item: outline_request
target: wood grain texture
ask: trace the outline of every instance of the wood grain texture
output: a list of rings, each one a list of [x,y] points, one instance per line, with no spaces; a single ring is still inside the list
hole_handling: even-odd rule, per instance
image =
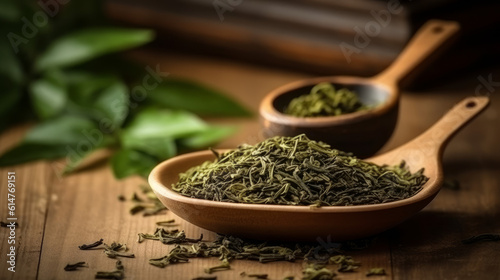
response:
[[[206,240],[214,239],[214,234],[184,222],[168,212],[164,215],[148,217],[128,214],[131,201],[121,202],[116,198],[120,195],[130,198],[145,181],[139,178],[130,178],[120,181],[114,179],[106,163],[105,158],[77,173],[61,178],[57,176],[61,163],[37,162],[0,169],[0,220],[6,219],[6,171],[16,170],[18,195],[17,210],[20,226],[16,234],[20,240],[16,273],[6,272],[6,228],[0,228],[0,279],[93,279],[95,272],[113,270],[115,261],[106,257],[100,250],[81,251],[76,246],[103,238],[105,242],[125,242],[136,258],[123,260],[126,279],[172,279],[187,280],[204,275],[203,268],[219,263],[217,259],[195,259],[186,264],[173,265],[162,269],[148,264],[148,259],[165,255],[173,247],[149,240],[138,245],[136,239],[139,232],[153,233],[156,221],[174,218],[189,236],[196,237],[202,232]],[[498,241],[464,245],[460,241],[473,235],[487,232],[500,233],[500,150],[497,145],[500,138],[499,125],[500,103],[498,97],[499,87],[492,87],[490,108],[456,136],[446,149],[443,160],[445,179],[456,179],[461,183],[458,190],[444,188],[430,205],[410,220],[378,236],[368,249],[348,252],[363,264],[358,273],[342,273],[336,279],[499,279],[500,275]],[[131,57],[148,65],[160,65],[161,69],[174,76],[194,79],[223,90],[256,112],[260,101],[265,94],[284,83],[308,76],[298,73],[274,70],[201,57],[189,57],[170,53],[166,54],[148,50],[131,53]],[[480,84],[479,75],[485,78],[492,74],[492,81],[500,81],[500,68],[491,70],[473,71],[467,76],[457,77],[454,81],[420,92],[402,92],[399,120],[395,133],[382,151],[389,150],[412,139],[429,127],[443,115],[446,110],[466,96],[472,95]],[[286,262],[262,264],[249,261],[234,261],[231,270],[217,273],[217,280],[252,279],[240,277],[239,272],[268,273],[271,279],[279,280],[290,273],[300,280],[301,262],[290,263]],[[219,148],[232,148],[243,142],[253,143],[262,140],[256,118],[246,119],[210,119],[211,122],[236,124],[241,127],[237,134],[220,144]],[[20,139],[28,126],[22,126],[4,132],[0,137],[0,150],[3,151]],[[69,262],[86,261],[90,267],[67,273],[63,268]],[[384,267],[388,274],[380,277],[366,278],[364,273],[371,267]],[[489,93],[484,86],[481,93]]]
[[[37,275],[40,253],[42,249],[42,239],[44,234],[45,220],[47,213],[48,202],[50,198],[51,189],[51,183],[54,179],[52,175],[50,164],[43,162],[36,162],[32,163],[8,167],[0,168],[0,206],[0,220],[6,222],[9,216],[7,207],[8,189],[7,191],[8,172],[15,172],[15,183],[16,187],[15,196],[15,216],[19,225],[15,230],[15,244],[8,244],[8,238],[11,232],[9,228],[0,228],[0,279],[35,279]],[[28,126],[20,126],[9,130],[0,136],[0,152],[3,153],[7,148],[11,147],[21,139]],[[8,255],[11,246],[15,246],[16,258],[15,273],[8,271]]]

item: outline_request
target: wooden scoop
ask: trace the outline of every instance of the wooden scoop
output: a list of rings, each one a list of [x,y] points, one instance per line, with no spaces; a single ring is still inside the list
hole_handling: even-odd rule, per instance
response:
[[[393,63],[381,73],[371,78],[343,76],[320,77],[301,80],[284,85],[270,92],[262,101],[260,107],[260,121],[265,138],[276,136],[294,136],[304,133],[311,139],[321,141],[330,144],[333,148],[352,153],[358,157],[363,158],[373,155],[384,145],[392,134],[398,118],[399,96],[399,85],[402,80],[422,69],[437,53],[459,30],[458,23],[450,21],[432,20],[424,24]],[[284,114],[283,111],[293,98],[309,93],[312,87],[322,82],[332,83],[336,89],[347,88],[355,92],[363,104],[373,106],[374,109],[337,116],[300,118]]]
[[[379,233],[391,228],[412,216],[426,206],[436,195],[441,187],[443,179],[441,161],[443,151],[447,143],[455,133],[488,105],[489,101],[488,97],[471,97],[465,99],[454,107],[430,129],[410,142],[387,153],[366,160],[380,165],[384,164],[397,165],[404,159],[412,172],[425,168],[424,175],[430,178],[421,191],[411,198],[382,204],[351,206],[329,206],[317,208],[302,206],[273,205],[220,202],[185,197],[171,190],[171,186],[178,181],[178,174],[205,161],[216,159],[211,151],[204,151],[186,154],[168,160],[156,166],[149,176],[149,182],[159,199],[175,214],[189,222],[203,228],[219,233],[251,238],[270,240],[314,240],[319,237],[325,238],[329,236],[333,240],[339,241],[362,238]]]

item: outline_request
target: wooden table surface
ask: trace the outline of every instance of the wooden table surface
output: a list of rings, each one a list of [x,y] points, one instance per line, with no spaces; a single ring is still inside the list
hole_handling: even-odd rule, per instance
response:
[[[482,233],[500,233],[500,149],[498,145],[500,138],[500,103],[498,97],[500,90],[500,67],[474,70],[453,79],[418,91],[403,91],[399,123],[393,136],[383,150],[389,150],[415,137],[436,121],[455,103],[467,96],[478,94],[491,96],[491,104],[488,109],[455,137],[448,146],[444,155],[445,179],[459,181],[459,189],[443,188],[434,201],[416,216],[375,238],[367,249],[348,253],[363,264],[358,272],[338,274],[337,279],[367,279],[364,272],[372,267],[384,267],[387,276],[376,276],[369,279],[500,279],[500,242],[483,242],[467,245],[462,244],[461,240]],[[218,263],[219,259],[193,259],[188,263],[159,268],[148,264],[149,259],[165,255],[172,247],[153,240],[137,243],[137,233],[153,233],[157,221],[175,218],[187,235],[197,238],[201,232],[207,240],[214,240],[215,234],[183,221],[171,213],[147,217],[129,214],[132,201],[121,202],[116,198],[120,195],[130,198],[146,180],[135,177],[119,181],[114,178],[103,156],[77,173],[61,178],[62,161],[50,162],[39,161],[0,169],[0,218],[3,222],[7,217],[7,172],[16,172],[16,214],[20,226],[15,230],[16,246],[16,273],[7,270],[8,238],[11,230],[0,227],[0,279],[93,279],[96,272],[114,270],[115,261],[106,257],[101,250],[83,251],[76,246],[103,238],[105,242],[119,241],[126,244],[136,257],[123,259],[126,279],[189,279],[205,275],[204,268]],[[158,65],[172,76],[191,78],[226,91],[255,112],[262,97],[275,87],[308,75],[206,58],[167,54],[149,50],[132,53],[131,57],[154,67]],[[302,261],[261,264],[250,261],[233,261],[231,270],[216,272],[217,279],[252,279],[240,276],[240,272],[269,274],[269,279],[281,279],[288,275],[295,275],[295,279],[301,279]],[[219,147],[232,148],[243,142],[254,143],[261,140],[257,118],[249,119],[215,119],[210,121],[240,125],[239,133],[221,143]],[[0,153],[18,142],[30,125],[21,125],[4,132],[0,138]],[[68,272],[62,270],[66,264],[85,260],[90,267]]]

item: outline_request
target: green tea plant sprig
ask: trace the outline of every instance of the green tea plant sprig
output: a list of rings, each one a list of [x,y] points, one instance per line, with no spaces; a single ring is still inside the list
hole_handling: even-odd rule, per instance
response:
[[[0,40],[0,87],[2,91],[2,99],[0,103],[0,130],[18,121],[36,120],[35,126],[27,132],[23,140],[0,156],[0,166],[7,166],[42,159],[54,159],[66,157],[67,164],[63,172],[70,172],[79,166],[90,154],[99,149],[110,148],[114,151],[110,161],[116,178],[121,178],[135,174],[146,176],[159,161],[176,155],[179,151],[202,148],[216,143],[234,132],[234,127],[209,125],[198,116],[249,116],[250,112],[236,102],[215,90],[194,82],[167,77],[160,72],[160,65],[140,67],[122,58],[119,52],[147,44],[155,38],[152,30],[111,27],[100,13],[102,3],[98,1],[73,1],[60,8],[55,15],[47,15],[47,23],[34,25],[28,21],[46,10],[34,2],[0,0],[0,33],[5,35]],[[32,33],[25,34],[31,28]]]

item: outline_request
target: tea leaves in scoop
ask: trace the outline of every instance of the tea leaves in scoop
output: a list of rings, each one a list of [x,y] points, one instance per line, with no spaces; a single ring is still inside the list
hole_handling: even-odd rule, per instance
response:
[[[404,162],[395,166],[381,166],[361,160],[347,153],[333,149],[327,144],[310,140],[304,134],[294,137],[273,137],[255,145],[243,145],[236,149],[220,155],[216,153],[217,159],[194,167],[181,174],[178,182],[172,186],[173,190],[189,197],[215,201],[260,204],[331,206],[364,205],[384,203],[408,198],[418,193],[428,179],[423,173],[423,169],[411,174]]]
[[[329,83],[320,83],[311,89],[310,93],[302,95],[291,100],[287,107],[285,108],[284,113],[290,115],[298,117],[309,117],[336,116],[368,109],[370,108],[362,103],[354,92],[346,88],[335,89],[333,85]]]

